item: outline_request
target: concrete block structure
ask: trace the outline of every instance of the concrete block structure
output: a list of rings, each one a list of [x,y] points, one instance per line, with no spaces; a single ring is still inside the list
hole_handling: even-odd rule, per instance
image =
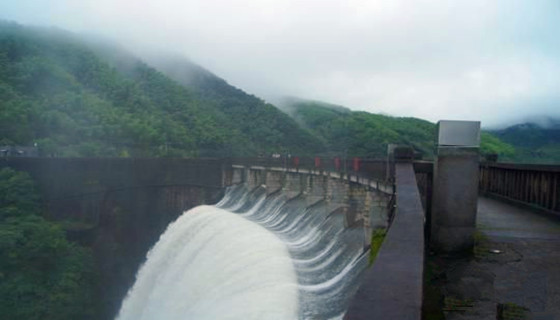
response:
[[[472,249],[474,242],[474,233],[476,225],[477,200],[478,194],[479,154],[480,132],[480,122],[464,121],[439,121],[438,126],[436,158],[434,169],[431,238],[431,247],[437,251],[444,252],[459,252]]]
[[[342,214],[345,227],[350,228],[360,228],[364,230],[364,244],[366,248],[370,245],[372,228],[387,228],[390,208],[389,203],[394,193],[394,188],[392,183],[365,178],[361,178],[355,175],[342,175],[320,170],[301,169],[296,171],[278,167],[247,166],[241,165],[232,165],[225,175],[231,178],[226,179],[228,184],[244,183],[249,190],[265,186],[267,194],[281,192],[290,199],[297,198],[303,200],[303,204],[308,208],[323,203],[331,214]]]

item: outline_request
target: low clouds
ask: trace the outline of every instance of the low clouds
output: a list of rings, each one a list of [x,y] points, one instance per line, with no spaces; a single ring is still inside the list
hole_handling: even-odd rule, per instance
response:
[[[555,33],[560,29],[560,3],[556,0],[471,0],[467,1],[425,0],[412,1],[396,0],[389,1],[261,0],[203,0],[194,1],[164,0],[155,1],[95,0],[74,1],[66,0],[19,0],[0,4],[1,17],[29,24],[53,25],[79,32],[98,33],[124,42],[133,48],[157,48],[184,54],[240,88],[268,99],[281,95],[292,95],[340,104],[356,109],[402,116],[416,116],[434,121],[440,119],[477,119],[490,126],[546,115],[560,117],[560,39]]]

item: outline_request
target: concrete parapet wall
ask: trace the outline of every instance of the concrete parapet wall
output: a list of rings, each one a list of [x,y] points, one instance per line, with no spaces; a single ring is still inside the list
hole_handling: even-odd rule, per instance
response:
[[[114,158],[2,158],[0,162],[0,167],[8,167],[27,172],[34,178],[42,189],[44,198],[49,199],[120,189],[143,186],[153,186],[186,185],[219,188],[223,187],[221,161],[216,159],[148,159]]]
[[[411,163],[397,163],[395,167],[397,190],[397,207],[394,219],[390,227],[373,265],[367,272],[361,286],[353,300],[344,319],[348,320],[375,319],[408,320],[421,320],[424,255],[424,215],[413,168]]]
[[[170,222],[174,220],[184,211],[201,204],[217,202],[223,193],[222,162],[217,160],[163,159],[93,159],[81,158],[77,159],[63,158],[2,158],[0,162],[0,167],[10,167],[16,170],[28,172],[36,182],[40,190],[49,220],[63,221],[69,239],[91,248],[99,275],[98,283],[100,296],[96,298],[103,307],[102,318],[113,319],[126,292],[134,282],[137,269],[144,260],[148,249],[154,244]]]

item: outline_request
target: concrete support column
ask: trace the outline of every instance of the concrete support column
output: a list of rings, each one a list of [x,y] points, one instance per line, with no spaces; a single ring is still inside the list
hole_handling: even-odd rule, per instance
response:
[[[435,163],[434,168],[432,212],[431,245],[435,250],[445,252],[458,252],[472,249],[474,242],[474,233],[476,225],[477,202],[478,196],[479,154],[480,134],[480,122],[464,121],[439,121],[438,126],[438,137]]]

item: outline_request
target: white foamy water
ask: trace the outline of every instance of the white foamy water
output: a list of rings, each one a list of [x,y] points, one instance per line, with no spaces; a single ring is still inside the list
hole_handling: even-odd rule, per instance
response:
[[[296,199],[289,201],[280,195],[266,197],[263,190],[247,191],[241,186],[229,188],[221,202],[214,206],[201,206],[191,209],[170,225],[147,255],[147,260],[138,272],[136,281],[124,301],[117,320],[241,319],[246,320],[255,319],[341,319],[350,299],[357,289],[360,275],[367,263],[363,250],[363,231],[343,229],[342,216],[329,215],[320,204],[307,209],[304,201]]]

